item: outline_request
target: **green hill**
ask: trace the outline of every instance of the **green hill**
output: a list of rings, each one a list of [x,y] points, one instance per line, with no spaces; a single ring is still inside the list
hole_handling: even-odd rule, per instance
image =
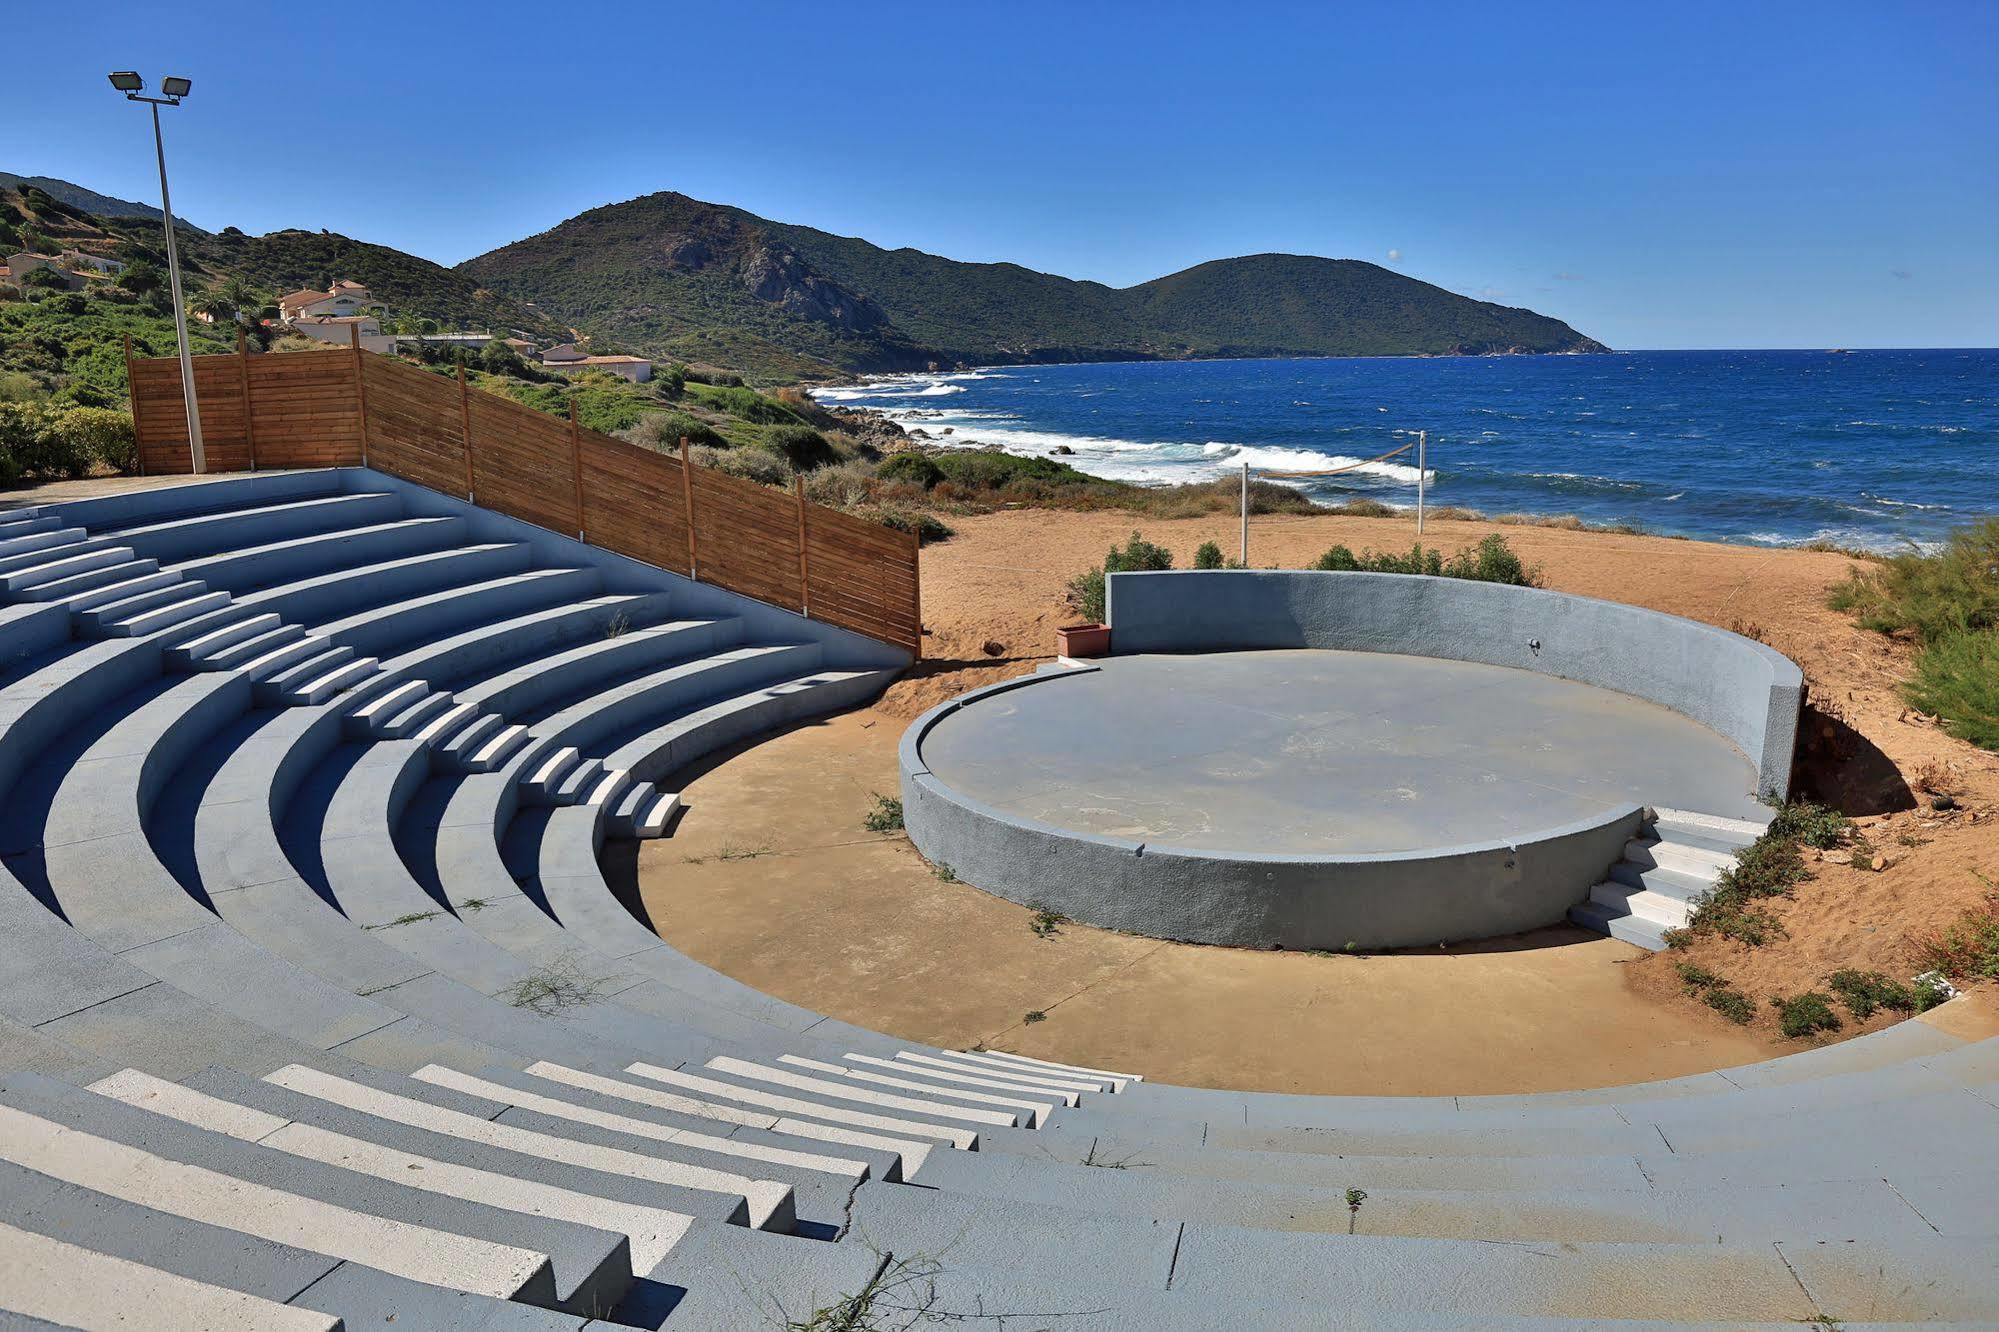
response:
[[[1283,254],[1220,260],[1123,290],[1002,264],[966,263],[757,217],[742,210],[661,193],[588,211],[552,229],[462,263],[457,271],[572,324],[602,333],[652,355],[715,360],[770,378],[840,371],[892,371],[942,364],[1277,355],[1383,355],[1600,351],[1604,348],[1558,320],[1529,311],[1476,301],[1366,263]]]

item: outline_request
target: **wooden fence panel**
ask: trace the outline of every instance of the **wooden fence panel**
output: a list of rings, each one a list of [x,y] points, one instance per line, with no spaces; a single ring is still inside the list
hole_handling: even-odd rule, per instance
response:
[[[678,574],[690,574],[681,463],[679,459],[589,431],[580,432],[584,503],[582,528],[592,543]]]
[[[364,361],[364,383],[367,394],[368,461],[371,466],[436,490],[462,497],[466,496],[466,460],[457,381],[422,370],[412,375],[382,357],[370,355]]]
[[[322,352],[196,357],[195,372],[208,465],[214,471],[242,470],[254,465],[267,468],[370,465],[379,470],[669,570],[921,653],[917,546],[913,538],[772,489],[614,439],[443,376],[372,354],[337,348]],[[147,472],[188,472],[190,461],[177,360],[158,358],[130,362],[135,428]]]
[[[581,528],[574,501],[569,424],[528,407],[479,390],[468,393],[473,443],[474,498],[477,503],[550,530],[574,536]]]

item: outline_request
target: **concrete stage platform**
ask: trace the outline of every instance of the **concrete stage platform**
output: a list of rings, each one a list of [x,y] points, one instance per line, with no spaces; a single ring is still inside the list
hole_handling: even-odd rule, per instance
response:
[[[979,801],[1041,822],[1147,843],[1209,850],[1305,853],[1411,851],[1519,836],[1561,827],[1633,802],[1753,818],[1755,769],[1727,740],[1669,709],[1615,692],[1515,669],[1425,657],[1319,650],[1113,657],[1098,671],[997,696],[944,718],[923,737],[922,754],[933,775]]]
[[[1621,856],[1647,805],[1767,821],[1754,796],[1758,767],[1728,740],[1676,711],[1625,694],[1512,667],[1389,653],[1304,649],[1110,657],[1091,669],[1048,673],[971,694],[919,720],[903,743],[906,820],[919,849],[975,886],[1096,924],[1167,938],[1290,948],[1382,947],[1487,937],[1560,921]]]

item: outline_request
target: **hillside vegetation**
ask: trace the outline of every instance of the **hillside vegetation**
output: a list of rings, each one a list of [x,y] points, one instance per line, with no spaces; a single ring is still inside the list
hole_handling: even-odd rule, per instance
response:
[[[1032,271],[1017,265],[967,263],[782,223],[668,192],[591,210],[547,231],[470,260],[458,269],[478,283],[653,355],[723,361],[768,380],[838,372],[909,370],[933,365],[1216,356],[1441,354],[1598,351],[1604,348],[1557,320],[1529,311],[1475,301],[1364,262],[1279,254],[1219,260],[1124,290]]]

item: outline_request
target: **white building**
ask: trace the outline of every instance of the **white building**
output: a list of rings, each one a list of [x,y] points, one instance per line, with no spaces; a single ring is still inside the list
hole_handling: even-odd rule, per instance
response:
[[[394,354],[397,344],[395,336],[383,334],[378,320],[372,315],[339,316],[333,315],[305,315],[289,322],[290,332],[343,348],[352,345],[354,330],[358,329],[360,346],[365,350],[379,354]]]
[[[295,325],[302,318],[326,316],[345,318],[363,315],[377,304],[365,286],[348,280],[335,281],[326,291],[307,290],[290,293],[280,298],[279,305],[280,317],[285,323]]]
[[[545,369],[560,371],[601,371],[638,383],[649,382],[652,376],[652,363],[648,358],[626,355],[588,355],[572,344],[564,344],[545,350],[540,357]]]

